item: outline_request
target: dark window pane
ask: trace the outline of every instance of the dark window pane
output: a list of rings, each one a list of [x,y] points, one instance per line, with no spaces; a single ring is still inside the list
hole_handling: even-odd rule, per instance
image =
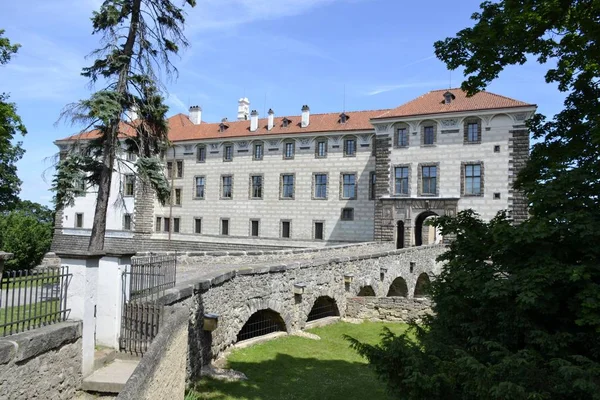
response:
[[[282,237],[285,238],[290,238],[290,222],[288,221],[282,221]]]
[[[251,235],[256,237],[259,236],[259,221],[255,220],[254,220],[252,221],[251,222]]]
[[[314,238],[318,240],[322,240],[323,238],[323,223],[321,222],[316,222],[315,225],[315,236]]]

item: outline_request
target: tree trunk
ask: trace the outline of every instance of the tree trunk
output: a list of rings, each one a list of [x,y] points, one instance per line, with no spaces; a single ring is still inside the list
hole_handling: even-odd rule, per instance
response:
[[[92,230],[88,247],[88,251],[102,251],[104,247],[106,228],[106,219],[116,152],[116,146],[119,145],[118,140],[119,127],[121,119],[121,114],[114,118],[108,134],[106,140],[103,145],[103,167],[101,172]],[[123,48],[123,54],[127,57],[127,61],[121,69],[117,85],[116,92],[122,95],[127,92],[127,84],[134,47],[139,25],[141,9],[141,0],[134,0],[132,8],[131,21],[127,40]]]

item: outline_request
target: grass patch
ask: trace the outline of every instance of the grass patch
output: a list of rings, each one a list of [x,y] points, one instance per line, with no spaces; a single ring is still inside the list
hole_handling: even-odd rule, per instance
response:
[[[293,336],[284,337],[243,349],[235,350],[228,358],[228,367],[246,374],[249,380],[237,382],[224,382],[204,378],[187,393],[186,400],[281,400],[288,399],[317,400],[325,399],[332,400],[360,399],[377,400],[390,400],[383,382],[378,380],[373,370],[367,366],[367,362],[349,347],[349,343],[342,338],[344,334],[351,336],[363,342],[374,344],[380,342],[382,329],[385,325],[397,334],[408,328],[405,324],[367,322],[359,324],[338,323],[308,331],[322,337],[319,341]]]
[[[30,328],[46,325],[56,321],[60,317],[56,315],[48,316],[48,314],[59,312],[60,306],[59,300],[52,300],[50,301],[40,302],[36,304],[27,305],[16,307],[0,308],[0,338],[6,334],[11,334],[11,328],[1,326],[10,323],[14,323],[18,321],[28,320],[30,318],[37,316],[33,321],[20,323],[17,326],[13,326],[12,333],[15,333],[17,329],[20,331],[24,331]]]

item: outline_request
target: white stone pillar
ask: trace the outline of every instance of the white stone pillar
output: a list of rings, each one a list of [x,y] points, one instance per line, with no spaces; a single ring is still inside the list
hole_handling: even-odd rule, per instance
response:
[[[127,265],[130,263],[130,257],[107,256],[100,259],[98,274],[98,299],[102,299],[97,303],[96,316],[96,344],[119,350],[119,341],[121,321],[121,315],[123,299],[123,274]]]
[[[95,344],[95,337],[96,325],[95,310],[97,302],[98,284],[98,274],[100,260],[103,254],[87,253],[79,254],[58,254],[61,258],[61,265],[68,267],[68,271],[72,276],[68,283],[66,301],[66,306],[70,311],[67,317],[69,319],[82,321],[82,373],[84,377],[88,375],[93,371]]]

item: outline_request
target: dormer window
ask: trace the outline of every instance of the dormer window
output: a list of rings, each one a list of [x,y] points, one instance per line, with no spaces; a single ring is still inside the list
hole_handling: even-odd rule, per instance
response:
[[[282,121],[282,126],[284,127],[288,127],[291,122],[292,121],[287,118],[284,118]]]
[[[219,130],[222,134],[228,127],[228,125],[226,125],[223,121],[219,126]]]
[[[450,92],[448,91],[444,93],[444,103],[446,104],[450,104],[455,98],[455,96]]]
[[[340,113],[340,118],[339,122],[342,124],[346,123],[349,118],[349,116],[347,114],[343,113],[341,115]]]

